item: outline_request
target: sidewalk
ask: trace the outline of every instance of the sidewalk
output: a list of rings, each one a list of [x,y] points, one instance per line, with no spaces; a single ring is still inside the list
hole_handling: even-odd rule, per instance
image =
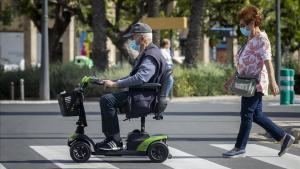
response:
[[[224,95],[222,96],[208,96],[190,97],[175,97],[171,99],[171,102],[188,102],[205,101],[225,101],[223,100],[230,101],[240,101],[241,97],[240,96]],[[275,96],[270,95],[268,96],[263,96],[263,100],[265,101],[272,102],[278,102],[278,105],[280,101],[280,97],[279,95]],[[300,95],[295,95],[295,104],[300,104]]]
[[[188,102],[215,101],[231,101],[229,102],[236,101],[240,101],[241,97],[239,96],[228,95],[225,95],[221,96],[208,96],[188,97],[173,97],[170,101],[171,103],[182,102]],[[0,104],[52,104],[57,103],[57,100],[45,100],[47,101],[41,100],[23,100],[25,101],[17,100],[0,100]],[[264,96],[263,99],[264,101],[278,103],[278,106],[280,101],[280,96],[272,96],[268,95],[270,96]],[[295,104],[293,105],[300,105],[300,95],[295,95]],[[86,101],[89,102],[96,102],[100,99],[98,98],[87,98]],[[294,106],[292,105],[287,105],[290,106]]]

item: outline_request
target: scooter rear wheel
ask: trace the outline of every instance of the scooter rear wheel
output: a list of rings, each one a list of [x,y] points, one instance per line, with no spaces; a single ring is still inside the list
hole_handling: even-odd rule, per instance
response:
[[[74,161],[79,163],[83,163],[89,160],[90,156],[91,156],[91,152],[90,145],[89,146],[86,142],[80,141],[76,141],[75,143],[70,146],[70,155],[73,160]]]
[[[156,163],[160,163],[164,161],[168,158],[169,153],[168,146],[163,142],[156,142],[152,143],[149,147],[147,151],[148,156],[151,160],[151,161]]]

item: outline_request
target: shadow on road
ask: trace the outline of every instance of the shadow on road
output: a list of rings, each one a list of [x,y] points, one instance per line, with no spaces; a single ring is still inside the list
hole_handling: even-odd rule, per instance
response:
[[[180,141],[190,141],[194,142],[205,141],[217,141],[215,142],[221,141],[219,142],[226,141],[230,141],[234,142],[236,139],[236,137],[217,137],[219,138],[211,137],[168,137],[168,141],[175,141],[179,142]],[[17,139],[24,140],[32,140],[32,139],[36,140],[40,139],[55,140],[61,140],[59,139],[65,140],[68,138],[66,137],[52,137],[48,136],[48,137],[39,136],[35,137],[17,136],[9,136],[5,137],[0,137],[0,141],[2,139],[12,139],[19,140]],[[265,141],[265,139],[255,138],[249,138],[250,141]],[[101,140],[105,138],[103,137],[91,137],[91,139],[96,140]],[[126,140],[125,136],[121,139]]]

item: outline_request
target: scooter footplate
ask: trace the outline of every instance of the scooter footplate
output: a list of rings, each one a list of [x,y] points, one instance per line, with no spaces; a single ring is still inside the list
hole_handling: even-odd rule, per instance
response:
[[[97,155],[112,156],[127,156],[125,155],[130,156],[145,156],[147,155],[146,152],[141,152],[129,150],[115,150],[117,151],[111,150],[106,150],[108,151],[102,150],[98,150],[94,152],[92,152],[92,155]]]

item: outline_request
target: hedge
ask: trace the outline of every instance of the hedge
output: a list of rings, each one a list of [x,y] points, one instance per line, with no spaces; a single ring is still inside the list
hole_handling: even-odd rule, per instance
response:
[[[187,69],[188,68],[175,67],[174,71],[174,96],[182,97],[183,96],[210,96],[221,95],[225,94],[223,90],[223,85],[226,80],[232,75],[234,71],[232,68],[225,66],[214,64],[208,64],[206,65],[199,65],[195,68]]]
[[[50,65],[50,69],[49,73],[50,79],[50,98],[56,98],[56,95],[62,91],[66,90],[69,91],[75,88],[78,84],[83,76],[88,75],[94,75],[103,79],[116,79],[120,77],[124,76],[130,72],[130,66],[126,65],[122,67],[120,66],[113,68],[109,71],[103,72],[99,72],[94,69],[89,69],[86,67],[80,67],[71,63],[62,65],[60,64],[56,64]],[[39,98],[39,71],[36,67],[31,69],[27,69],[24,71],[17,70],[17,71],[4,72],[3,70],[0,70],[0,99],[10,99],[10,83],[14,81],[15,87],[15,97],[17,100],[20,96],[20,86],[19,81],[22,77],[24,79],[25,93],[26,98]],[[98,86],[88,88],[88,96],[98,96],[104,93],[103,88],[104,87]],[[108,90],[104,92],[109,92],[112,90]]]
[[[173,71],[174,81],[175,79],[173,93],[175,97],[194,96],[212,96],[225,94],[223,90],[223,83],[234,73],[234,69],[230,67],[212,63],[205,65],[198,65],[197,68],[183,68],[179,66],[176,66]],[[59,92],[66,90],[71,90],[77,86],[83,76],[88,75],[95,75],[103,79],[116,79],[128,75],[131,69],[129,65],[116,66],[105,72],[100,72],[94,69],[82,68],[72,64],[67,64],[63,65],[59,64],[50,65],[50,95],[53,100]],[[19,99],[20,96],[19,91],[19,80],[23,77],[25,86],[25,98],[38,99],[39,93],[39,71],[37,68],[33,68],[22,71],[15,71],[5,72],[0,69],[0,99],[10,99],[10,82],[14,82],[15,86],[15,98]],[[100,86],[89,87],[87,96],[98,97],[105,93],[111,92],[117,89],[107,89],[105,90]],[[296,86],[299,85],[300,79],[298,74],[296,77]],[[300,90],[295,92],[299,94]]]

